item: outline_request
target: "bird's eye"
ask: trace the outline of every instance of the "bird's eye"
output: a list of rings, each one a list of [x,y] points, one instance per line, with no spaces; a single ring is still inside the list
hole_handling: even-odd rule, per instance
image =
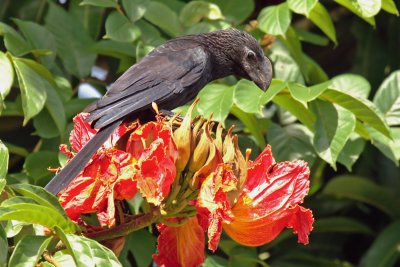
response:
[[[250,51],[247,52],[247,59],[251,60],[255,60],[256,58],[256,54],[254,52],[250,50]]]

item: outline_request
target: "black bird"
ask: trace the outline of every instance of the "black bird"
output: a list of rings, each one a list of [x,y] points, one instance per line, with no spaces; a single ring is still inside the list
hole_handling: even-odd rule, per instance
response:
[[[92,127],[100,130],[69,163],[47,184],[46,189],[55,194],[64,188],[81,172],[93,155],[112,133],[125,119],[139,116],[144,112],[151,109],[151,103],[155,102],[162,109],[172,109],[186,103],[195,97],[204,86],[211,81],[230,75],[235,75],[253,81],[259,87],[265,91],[271,82],[272,74],[272,67],[270,61],[265,57],[259,44],[253,37],[243,31],[232,29],[215,31],[210,33],[184,36],[173,39],[156,48],[139,62],[131,67],[115,82],[104,96],[86,109],[90,114],[87,121],[92,121]]]

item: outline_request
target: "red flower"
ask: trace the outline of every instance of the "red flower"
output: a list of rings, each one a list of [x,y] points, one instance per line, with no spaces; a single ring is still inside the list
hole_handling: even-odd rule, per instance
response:
[[[204,250],[204,232],[201,226],[200,226],[196,217],[191,217],[184,225],[177,227],[172,227],[161,224],[157,226],[160,233],[158,240],[158,254],[153,255],[153,258],[159,267],[167,266],[166,267],[172,266],[193,267],[200,266],[205,259]]]
[[[200,211],[207,215],[210,222],[217,218],[222,225],[226,233],[237,242],[244,245],[253,246],[258,246],[270,242],[286,227],[293,228],[294,232],[298,234],[298,241],[305,244],[308,244],[308,236],[312,228],[313,219],[311,211],[300,206],[309,189],[309,180],[308,182],[309,171],[307,164],[303,161],[284,162],[274,165],[274,160],[272,156],[269,145],[255,161],[250,163],[247,174],[247,179],[236,203],[232,203],[232,208],[227,205],[224,206],[225,210],[221,211],[215,209],[212,203],[218,203],[221,196],[215,197],[212,193],[214,188],[221,187],[220,181],[214,179],[212,183],[203,183],[200,194],[207,194],[213,201],[203,202],[200,196],[198,204],[201,208]],[[209,224],[208,231],[212,233],[213,238],[209,239],[209,246],[212,249],[216,248],[214,241],[221,233],[220,228],[215,234],[215,222]],[[227,214],[232,213],[232,220],[227,220],[219,214]],[[219,169],[214,173],[219,174]],[[204,213],[204,209],[209,212]]]

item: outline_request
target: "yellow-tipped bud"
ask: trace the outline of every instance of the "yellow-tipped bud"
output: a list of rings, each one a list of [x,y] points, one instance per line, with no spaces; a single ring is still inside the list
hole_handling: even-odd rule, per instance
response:
[[[197,171],[202,167],[203,167],[208,158],[210,147],[211,140],[208,136],[207,132],[209,132],[209,129],[210,123],[208,122],[204,124],[202,128],[199,132],[200,134],[200,138],[195,147],[194,150],[192,157],[191,157],[188,165],[190,173],[194,173]]]

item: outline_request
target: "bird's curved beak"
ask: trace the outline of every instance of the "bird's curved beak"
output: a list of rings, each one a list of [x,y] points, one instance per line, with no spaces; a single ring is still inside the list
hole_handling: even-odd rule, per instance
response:
[[[261,89],[265,92],[267,90],[271,82],[272,78],[272,71],[273,73],[272,65],[270,61],[267,57],[264,57],[264,60],[256,71],[250,73],[250,77],[253,82]]]

